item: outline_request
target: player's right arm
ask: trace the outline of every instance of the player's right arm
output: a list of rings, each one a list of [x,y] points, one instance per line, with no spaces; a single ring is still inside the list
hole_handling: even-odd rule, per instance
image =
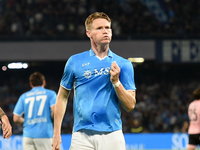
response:
[[[65,89],[64,87],[60,86],[58,93],[56,102],[54,110],[54,134],[52,144],[52,150],[58,150],[60,149],[61,139],[61,126],[63,119],[65,113],[68,100],[69,94],[70,94],[70,90]]]

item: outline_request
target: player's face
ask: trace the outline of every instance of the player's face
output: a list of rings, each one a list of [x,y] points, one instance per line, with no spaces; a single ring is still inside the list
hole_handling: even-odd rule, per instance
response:
[[[100,19],[95,19],[92,24],[91,26],[91,30],[89,32],[90,37],[95,43],[104,44],[110,43],[112,35],[112,31],[110,25],[111,25],[110,22],[109,23],[106,19],[98,18]]]

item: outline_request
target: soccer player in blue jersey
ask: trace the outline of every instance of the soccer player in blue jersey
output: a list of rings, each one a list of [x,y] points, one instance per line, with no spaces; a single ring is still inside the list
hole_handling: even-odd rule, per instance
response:
[[[11,137],[12,133],[12,127],[9,120],[7,116],[1,107],[0,108],[0,124],[2,125],[3,137],[4,138],[9,139]]]
[[[129,60],[123,58],[112,52],[109,46],[112,37],[111,22],[110,18],[104,12],[97,12],[90,15],[85,21],[86,31],[86,35],[90,38],[91,46],[90,50],[71,56],[68,60],[65,66],[64,71],[59,90],[55,107],[54,122],[54,133],[52,145],[52,150],[56,150],[60,149],[61,139],[61,124],[65,113],[69,95],[72,88],[74,88],[73,112],[74,118],[74,123],[72,136],[70,150],[125,150],[125,142],[122,130],[122,125],[121,114],[119,105],[122,105],[125,110],[129,112],[134,109],[136,102],[136,98],[133,66]]]
[[[13,114],[14,114],[13,119],[14,122],[19,124],[23,124],[23,146],[25,150],[50,150],[51,148],[52,139],[53,135],[53,122],[52,117],[53,119],[54,108],[56,101],[56,92],[52,90],[44,88],[46,84],[45,78],[44,75],[38,72],[34,72],[34,73],[30,75],[29,82],[30,80],[30,85],[32,88],[31,90],[26,92],[21,95],[16,105],[15,106]]]

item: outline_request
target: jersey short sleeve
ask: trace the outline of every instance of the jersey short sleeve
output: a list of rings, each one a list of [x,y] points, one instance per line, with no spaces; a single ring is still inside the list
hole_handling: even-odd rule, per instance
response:
[[[50,102],[50,106],[51,106],[55,105],[56,101],[56,99],[57,95],[55,91],[52,91]]]
[[[23,99],[24,95],[21,95],[15,106],[13,113],[20,116],[24,113],[24,103],[23,101],[24,97]]]
[[[134,71],[132,63],[128,60],[127,59],[125,64],[124,62],[122,67],[121,65],[120,80],[120,81],[123,85],[126,90],[136,90],[136,88],[134,80]]]
[[[61,81],[61,83],[60,83],[64,88],[68,89],[72,89],[73,85],[74,77],[74,68],[73,57],[70,57],[67,62],[65,66],[63,75]]]

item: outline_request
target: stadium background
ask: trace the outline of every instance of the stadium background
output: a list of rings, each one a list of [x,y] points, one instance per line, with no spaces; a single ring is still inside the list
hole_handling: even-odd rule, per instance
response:
[[[7,141],[0,139],[0,149],[20,149],[19,143],[16,139],[20,140],[22,132],[22,127],[17,125],[12,122],[12,112],[15,104],[19,96],[24,92],[30,89],[28,81],[29,75],[35,71],[41,71],[46,77],[47,83],[46,87],[58,91],[59,84],[65,63],[70,55],[89,49],[89,39],[85,36],[84,22],[86,17],[91,13],[95,11],[102,11],[109,15],[112,21],[113,37],[110,49],[126,58],[133,57],[141,57],[145,58],[144,63],[133,63],[135,70],[135,79],[137,90],[137,105],[133,112],[127,113],[122,109],[123,130],[127,137],[132,141],[132,145],[126,146],[130,149],[184,149],[187,143],[187,133],[188,123],[187,108],[189,103],[193,100],[191,92],[199,86],[200,50],[200,43],[199,39],[200,31],[199,25],[200,21],[199,1],[195,0],[188,1],[184,0],[115,0],[62,0],[58,1],[52,0],[0,0],[0,66],[6,66],[12,62],[25,62],[29,64],[28,69],[14,70],[8,69],[5,71],[1,70],[0,77],[0,106],[4,109],[10,120],[13,127],[13,137]],[[73,123],[72,104],[73,91],[71,93],[68,106],[62,126],[62,135],[70,135]],[[169,140],[170,142],[165,142],[168,146],[165,147],[162,141],[157,143],[158,139]],[[148,143],[145,143],[145,138],[150,139],[149,143],[153,142],[153,145],[148,147]],[[141,141],[137,141],[134,137],[142,135]],[[161,142],[161,147],[154,147]],[[142,142],[144,146],[139,146]]]

